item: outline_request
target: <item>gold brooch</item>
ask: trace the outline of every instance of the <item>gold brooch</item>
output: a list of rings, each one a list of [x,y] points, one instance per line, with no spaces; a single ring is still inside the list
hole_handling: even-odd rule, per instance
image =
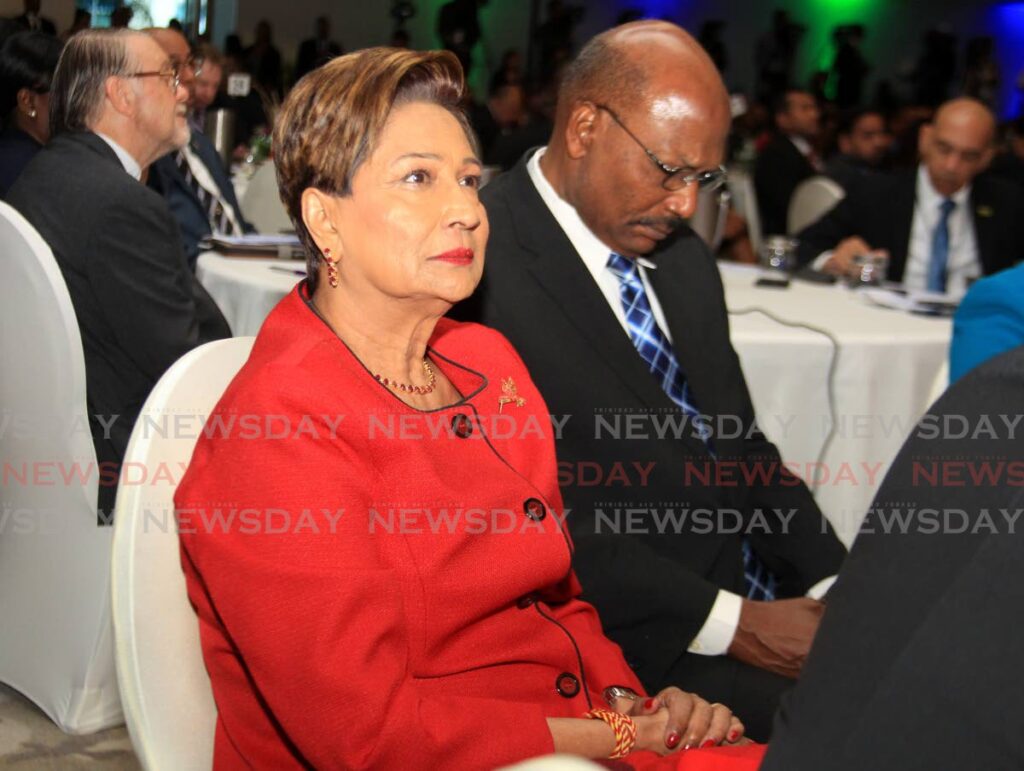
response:
[[[502,379],[502,395],[498,398],[499,410],[500,414],[506,404],[512,403],[516,406],[524,406],[526,402],[525,398],[518,395],[517,388],[512,377]]]

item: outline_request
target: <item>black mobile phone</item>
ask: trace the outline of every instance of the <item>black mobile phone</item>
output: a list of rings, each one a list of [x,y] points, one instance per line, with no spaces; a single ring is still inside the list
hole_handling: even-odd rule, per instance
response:
[[[786,277],[762,276],[756,280],[755,285],[756,286],[779,289],[789,288],[790,280]]]

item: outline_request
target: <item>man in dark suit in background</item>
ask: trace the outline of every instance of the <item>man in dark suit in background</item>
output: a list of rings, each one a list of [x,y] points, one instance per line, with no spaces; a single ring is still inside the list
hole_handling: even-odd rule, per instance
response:
[[[838,153],[827,161],[824,173],[846,190],[857,185],[862,179],[881,173],[885,158],[892,141],[883,116],[879,111],[869,108],[859,108],[842,113],[837,129]]]
[[[41,4],[40,0],[24,0],[24,13],[20,16],[14,18],[15,23],[25,30],[38,31],[52,36],[56,36],[56,28],[54,23],[49,19],[40,15]]]
[[[1021,695],[1024,691],[1024,624],[1019,616],[1024,599],[1024,456],[1024,402],[1024,346],[984,363],[952,386],[932,408],[901,449],[875,499],[829,599],[829,607],[797,687],[784,697],[762,771],[905,771],[941,769],[1019,769],[1024,767],[1024,733],[1020,731]],[[944,425],[956,433],[942,436]]]
[[[568,418],[556,433],[563,494],[576,547],[574,565],[610,636],[622,646],[628,659],[649,690],[679,682],[735,709],[754,737],[766,739],[777,699],[797,675],[823,609],[807,592],[823,593],[845,554],[803,483],[782,470],[778,452],[754,424],[753,409],[729,335],[721,280],[711,253],[683,223],[696,206],[698,186],[717,184],[730,120],[728,96],[712,61],[686,32],[665,22],[638,22],[595,37],[568,68],[559,97],[555,127],[547,147],[528,156],[482,191],[491,227],[483,284],[467,307],[456,312],[502,330],[523,357],[552,414]],[[749,548],[778,579],[774,602],[754,587],[756,560],[743,558]],[[739,463],[767,474],[748,484],[734,476]],[[711,437],[693,417],[698,411],[712,423]],[[760,509],[769,530],[750,528]],[[654,424],[667,420],[677,427],[661,434]],[[713,521],[701,525],[688,517],[698,511]],[[730,420],[727,430],[713,428],[721,417]],[[663,516],[684,518],[664,527]]]
[[[314,37],[304,40],[300,45],[296,61],[294,76],[296,82],[309,72],[325,63],[331,59],[342,54],[342,48],[338,43],[330,39],[330,20],[325,16],[320,16],[315,21]]]
[[[824,168],[814,147],[820,128],[820,112],[816,101],[811,93],[798,89],[788,89],[774,103],[774,119],[777,133],[759,155],[755,163],[754,180],[763,233],[770,235],[786,233],[789,202],[797,186],[806,179],[822,172]]]
[[[85,358],[90,425],[99,462],[120,466],[136,417],[155,382],[179,357],[201,343],[230,336],[230,329],[219,310],[188,268],[181,247],[179,231],[163,199],[138,181],[144,169],[155,159],[187,141],[186,92],[165,52],[145,34],[126,30],[110,31],[88,30],[71,37],[56,71],[51,92],[52,141],[35,157],[12,188],[8,200],[34,226],[52,250],[66,282],[80,327]],[[110,523],[115,487],[100,485],[100,522]]]
[[[190,267],[194,270],[201,240],[213,233],[220,235],[238,235],[255,230],[243,218],[232,182],[211,141],[200,132],[192,130],[187,144],[155,161],[150,168],[148,185],[164,195],[181,230],[183,247]],[[188,42],[180,32],[172,29],[154,28],[146,31],[165,51],[181,77],[181,84],[189,93],[188,108],[194,108],[195,67],[203,65],[192,57]]]
[[[799,260],[833,274],[849,273],[855,255],[883,251],[889,255],[888,278],[914,289],[963,293],[972,279],[1004,269],[1024,258],[1024,194],[1011,184],[980,173],[986,168],[994,152],[995,118],[987,107],[973,99],[961,98],[945,103],[937,112],[933,122],[921,128],[919,143],[921,163],[917,169],[893,177],[868,180],[850,191],[834,209],[799,234]]]

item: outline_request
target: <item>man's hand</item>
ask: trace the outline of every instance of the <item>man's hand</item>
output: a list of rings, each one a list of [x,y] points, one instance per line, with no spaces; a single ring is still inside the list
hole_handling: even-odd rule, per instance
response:
[[[736,633],[728,652],[731,656],[751,665],[788,677],[797,679],[818,627],[825,605],[808,597],[767,602],[744,600]]]
[[[827,273],[843,276],[851,274],[854,257],[861,254],[869,254],[873,253],[886,254],[885,250],[873,250],[862,238],[854,236],[841,241],[828,261],[822,266],[822,270]]]

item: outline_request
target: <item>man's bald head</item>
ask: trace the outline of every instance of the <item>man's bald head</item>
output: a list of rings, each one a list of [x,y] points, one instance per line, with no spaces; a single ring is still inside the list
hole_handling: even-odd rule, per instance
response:
[[[987,167],[993,156],[996,125],[996,120],[991,110],[979,101],[968,98],[957,98],[944,103],[937,111],[932,123],[922,127],[919,139],[919,150],[933,186],[942,196],[950,196],[971,182],[976,175]]]
[[[587,43],[565,72],[559,94],[559,112],[582,100],[611,101],[624,111],[669,91],[687,95],[697,103],[715,105],[729,113],[728,94],[713,62],[696,40],[684,30],[671,23],[659,21],[639,21],[617,27],[596,36]]]
[[[614,28],[590,40],[567,69],[561,87],[553,134],[541,163],[542,171],[561,196],[574,206],[591,231],[615,252],[629,257],[648,253],[691,215],[696,205],[697,186],[694,182],[670,191],[666,168],[681,170],[683,175],[717,168],[722,161],[730,120],[729,98],[717,69],[698,42],[678,26],[665,22],[641,21]]]

